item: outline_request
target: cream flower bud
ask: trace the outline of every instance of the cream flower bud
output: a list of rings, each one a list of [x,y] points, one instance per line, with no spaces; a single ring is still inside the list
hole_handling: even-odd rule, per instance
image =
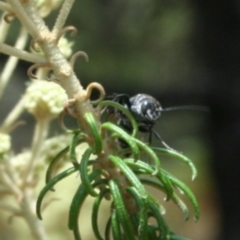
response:
[[[63,88],[59,85],[57,83],[44,81],[36,80],[27,88],[26,93],[26,101],[25,106],[27,110],[35,116],[38,120],[49,119],[49,120],[54,118],[58,116],[61,111],[63,110],[64,104],[67,100],[67,96]]]
[[[11,138],[8,134],[0,133],[0,157],[4,156],[7,152],[8,153],[11,148]]]
[[[69,58],[72,54],[72,47],[74,43],[74,42],[68,40],[67,38],[63,37],[59,40],[59,41],[58,45],[60,49],[60,50],[63,54],[66,57],[64,58]]]
[[[11,163],[14,167],[16,169],[20,172],[18,173],[23,173],[28,165],[29,163],[29,162],[31,155],[30,151],[24,151],[20,153],[19,154],[14,156],[11,160]]]

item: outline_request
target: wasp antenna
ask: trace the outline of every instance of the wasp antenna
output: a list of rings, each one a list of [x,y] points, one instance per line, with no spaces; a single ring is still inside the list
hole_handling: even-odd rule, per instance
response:
[[[183,110],[197,111],[206,112],[210,112],[210,109],[208,107],[202,106],[190,105],[188,106],[180,106],[165,108],[160,111],[164,112],[168,111]]]

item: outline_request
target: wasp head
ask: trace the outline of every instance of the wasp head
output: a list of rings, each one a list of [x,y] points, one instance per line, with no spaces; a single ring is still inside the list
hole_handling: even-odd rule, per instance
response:
[[[131,111],[134,115],[137,120],[141,122],[144,122],[153,124],[158,120],[161,115],[162,108],[160,104],[156,99],[149,95],[145,94],[138,94],[130,98],[131,106]]]

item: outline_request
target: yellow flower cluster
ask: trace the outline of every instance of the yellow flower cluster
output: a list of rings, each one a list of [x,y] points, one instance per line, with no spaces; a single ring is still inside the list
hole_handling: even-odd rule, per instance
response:
[[[58,116],[61,111],[63,110],[64,106],[64,104],[67,100],[67,96],[65,92],[61,86],[56,83],[38,80],[36,80],[27,88],[26,93],[26,101],[25,106],[28,111],[35,116],[36,119],[41,120],[48,119],[50,120]]]

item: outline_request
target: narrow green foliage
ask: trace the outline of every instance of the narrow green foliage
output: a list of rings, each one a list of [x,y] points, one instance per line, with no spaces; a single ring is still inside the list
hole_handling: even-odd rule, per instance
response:
[[[41,191],[38,197],[36,207],[36,212],[39,219],[42,219],[41,212],[41,204],[44,197],[49,190],[51,190],[54,185],[58,182],[64,178],[65,178],[75,172],[76,170],[76,169],[72,167],[59,174],[50,180],[47,184]]]
[[[84,184],[80,184],[80,185],[76,192],[74,196],[70,207],[69,216],[69,221],[68,223],[69,229],[74,230],[76,226],[78,223],[78,218],[80,210],[85,200],[88,195],[88,191],[86,186]],[[99,169],[98,171],[92,172],[89,176],[90,181],[93,181],[101,172]]]
[[[120,222],[119,222],[117,217],[116,210],[114,209],[111,215],[111,222],[112,228],[113,238],[116,240],[122,240],[121,227]]]
[[[113,180],[111,180],[109,184],[110,189],[113,199],[114,203],[114,207],[116,211],[116,216],[121,225],[122,228],[124,232],[125,238],[127,240],[132,240],[136,239],[134,232],[134,230],[130,221],[129,215],[125,205],[124,202],[123,197],[121,193],[121,189],[120,189],[118,184]]]
[[[156,154],[148,145],[141,141],[137,139],[135,139],[136,142],[139,147],[140,148],[147,153],[152,160],[155,167],[155,171],[151,173],[153,174],[151,175],[156,175],[161,167],[160,162],[160,160]]]
[[[132,115],[131,112],[128,111],[125,107],[120,104],[116,102],[110,101],[102,101],[98,106],[100,109],[104,107],[112,107],[119,110],[127,117],[131,124],[133,128],[133,131],[131,135],[132,137],[136,137],[138,132],[138,127],[136,121]]]
[[[100,193],[95,199],[92,210],[92,224],[93,230],[95,235],[98,240],[103,240],[105,239],[101,237],[99,228],[98,223],[98,218],[99,208],[102,200],[105,194],[109,193],[110,192],[109,189],[106,189],[100,192]]]
[[[170,238],[170,240],[190,240],[190,239],[179,236],[178,236],[173,233],[171,233]]]
[[[133,154],[135,159],[138,159],[139,157],[139,149],[135,141],[135,138],[132,137],[121,128],[113,123],[107,122],[102,124],[101,128],[106,129],[114,133],[113,137],[115,138],[119,138],[123,140],[130,146],[132,153]]]
[[[94,149],[94,154],[99,154],[102,150],[102,141],[101,136],[99,130],[99,126],[98,126],[92,113],[86,113],[84,116],[84,117],[86,121],[87,122],[92,134],[92,136],[94,139],[94,144],[95,142]]]
[[[153,203],[150,203],[150,207],[151,211],[149,215],[155,218],[157,223],[157,228],[156,228],[160,233],[159,237],[156,239],[163,240],[168,240],[169,238],[169,231],[168,227],[161,214],[159,211],[158,207]]]
[[[73,165],[77,166],[76,148],[82,141],[83,143],[83,133],[80,131],[76,131],[72,139],[71,143],[69,147],[69,151],[71,162],[72,160]]]
[[[111,233],[110,235],[111,231],[111,216],[110,216],[107,222],[105,229],[105,240],[110,240],[111,238]],[[113,209],[112,214],[114,211]],[[113,228],[112,231],[114,231]],[[119,234],[118,236],[120,236]]]
[[[69,150],[69,146],[66,147],[57,154],[50,163],[47,169],[45,180],[46,184],[50,181],[51,177],[52,174],[57,163],[62,160],[62,156],[63,158],[67,153]],[[52,190],[54,190],[53,188]]]
[[[77,224],[73,230],[74,239],[77,240],[82,240],[79,229],[79,228]]]
[[[188,186],[181,181],[176,178],[169,173],[165,171],[167,175],[171,182],[183,192],[189,199],[193,206],[194,210],[194,217],[196,222],[199,219],[200,215],[199,207],[198,202],[192,191],[191,191]]]
[[[117,103],[109,101],[102,101],[98,107],[98,111],[104,108],[109,107],[117,109],[125,115],[131,123],[133,127],[133,131],[128,133],[120,127],[111,122],[96,123],[95,116],[91,113],[84,114],[84,118],[89,129],[83,133],[79,131],[74,133],[70,145],[59,152],[49,165],[46,176],[46,185],[40,193],[37,203],[37,215],[41,220],[41,204],[44,197],[49,190],[51,190],[56,183],[74,172],[79,171],[82,182],[75,181],[78,187],[72,200],[69,211],[68,226],[73,232],[74,240],[82,240],[79,229],[79,215],[87,197],[90,196],[95,198],[92,207],[91,223],[94,235],[97,240],[144,240],[148,239],[155,240],[188,240],[172,233],[169,228],[162,215],[166,210],[158,200],[146,190],[145,185],[149,185],[166,194],[166,201],[173,201],[180,209],[183,213],[185,219],[189,219],[189,210],[177,190],[181,190],[187,197],[193,206],[195,219],[199,219],[199,208],[197,200],[191,190],[182,182],[167,171],[163,169],[158,155],[166,155],[184,162],[191,168],[193,180],[197,175],[196,168],[190,159],[179,153],[168,149],[150,146],[137,138],[138,127],[136,122],[131,113],[121,105]],[[104,236],[101,235],[100,226],[101,213],[100,208],[104,199],[111,201],[111,207],[109,211],[109,218],[106,224]],[[66,170],[52,178],[56,164],[69,152],[73,167]],[[88,146],[80,157],[76,155],[76,147],[82,142],[87,142]],[[125,142],[128,148],[121,149],[121,142]],[[144,155],[144,159],[140,158]]]
[[[93,150],[92,148],[88,148],[84,153],[82,157],[82,159],[80,165],[80,174],[82,182],[82,183],[86,188],[87,191],[89,195],[93,196],[97,196],[98,194],[93,188],[91,184],[91,182],[90,178],[88,174],[88,169],[87,169],[90,156],[93,152]]]
[[[129,159],[125,159],[126,164],[130,165],[131,166],[135,169],[140,173],[145,173],[153,175],[154,171],[154,167],[144,162],[140,161],[134,162],[133,160]],[[163,185],[164,189],[166,192],[167,196],[167,200],[171,199],[173,194],[173,188],[171,183],[164,173],[161,171],[157,173],[158,174],[153,176],[158,179]]]
[[[147,200],[148,194],[144,187],[141,183],[137,177],[133,172],[122,159],[119,158],[115,156],[109,156],[109,160],[113,162],[117,167],[121,169],[121,170],[125,175],[130,182],[138,191],[141,196],[141,198],[145,199],[146,202]]]
[[[138,225],[137,230],[138,228],[138,239],[140,240],[144,240],[148,239],[147,235],[148,231],[148,220],[147,213],[148,207],[149,205],[147,201],[143,199],[139,192],[136,188],[132,187],[128,188],[127,189],[127,190],[132,196],[136,202],[136,204],[139,210],[139,212],[137,215]]]
[[[72,162],[75,167],[78,166],[77,160],[76,158],[76,154],[75,150],[78,145],[83,141],[81,132],[80,131],[76,131],[78,132],[75,132],[74,136],[73,136],[71,144],[60,151],[52,160],[49,165],[47,169],[45,180],[46,184],[50,181],[52,174],[54,171],[56,166],[68,152],[70,153],[70,157]],[[54,190],[53,188],[52,190]]]
[[[184,215],[185,220],[188,220],[189,218],[189,211],[186,205],[179,197],[176,193],[173,193],[172,200],[182,211]],[[140,177],[140,181],[144,184],[149,185],[158,189],[164,192],[165,192],[164,185],[163,187],[162,183],[158,182],[154,179],[144,178]]]
[[[161,154],[170,156],[171,157],[178,159],[181,161],[182,161],[187,164],[190,168],[192,172],[192,180],[194,180],[197,176],[197,170],[193,162],[188,158],[182,154],[178,152],[168,149],[161,148],[157,147],[151,147],[151,149]]]
[[[151,226],[148,227],[148,239],[158,239],[157,232],[156,231],[156,227],[151,225]]]

